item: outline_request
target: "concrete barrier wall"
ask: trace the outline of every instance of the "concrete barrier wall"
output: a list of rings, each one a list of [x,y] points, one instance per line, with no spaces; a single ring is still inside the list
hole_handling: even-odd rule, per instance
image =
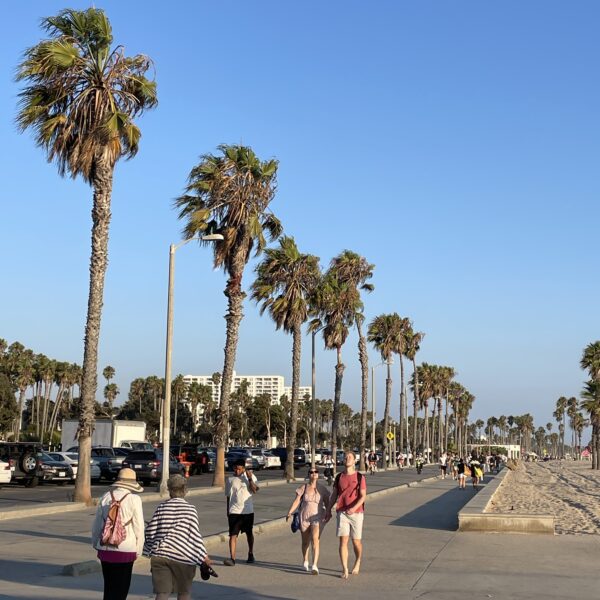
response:
[[[489,480],[486,484],[463,508],[458,514],[458,531],[471,531],[505,533],[540,533],[554,535],[555,519],[553,515],[529,515],[506,513],[486,513],[485,510],[499,488],[510,471],[506,468]]]

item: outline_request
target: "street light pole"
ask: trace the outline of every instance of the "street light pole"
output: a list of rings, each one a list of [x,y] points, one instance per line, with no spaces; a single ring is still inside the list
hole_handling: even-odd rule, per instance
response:
[[[189,238],[177,244],[171,244],[169,250],[168,296],[167,309],[167,325],[166,340],[165,363],[165,389],[162,419],[162,433],[161,437],[162,445],[162,453],[160,495],[164,497],[167,493],[167,481],[169,477],[170,449],[170,433],[171,385],[173,317],[174,285],[175,257],[175,253],[178,248],[194,240],[203,241],[216,241],[224,239],[221,234],[210,234],[206,235]]]

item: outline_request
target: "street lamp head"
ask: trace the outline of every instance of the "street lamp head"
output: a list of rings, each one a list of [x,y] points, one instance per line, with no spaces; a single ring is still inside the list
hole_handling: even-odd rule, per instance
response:
[[[211,233],[209,234],[203,235],[201,238],[202,241],[220,241],[224,240],[224,236],[222,234],[216,233]]]

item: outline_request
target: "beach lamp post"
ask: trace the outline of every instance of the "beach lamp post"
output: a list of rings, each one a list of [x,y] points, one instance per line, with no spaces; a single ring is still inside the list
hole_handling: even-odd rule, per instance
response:
[[[178,248],[192,241],[216,242],[224,239],[222,235],[212,233],[206,235],[189,238],[177,244],[171,244],[169,252],[168,291],[166,344],[165,359],[165,389],[162,419],[162,454],[160,495],[164,497],[167,493],[167,481],[169,477],[170,451],[170,425],[171,391],[172,347],[173,325],[175,252]]]
[[[371,367],[371,401],[372,422],[371,443],[371,447],[372,451],[375,451],[375,440],[376,418],[376,412],[375,389],[375,369],[380,366],[393,364],[392,358],[388,361],[384,361]]]

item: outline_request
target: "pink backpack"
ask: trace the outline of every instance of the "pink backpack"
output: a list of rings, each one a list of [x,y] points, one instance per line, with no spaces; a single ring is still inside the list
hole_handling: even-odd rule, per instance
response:
[[[130,494],[126,493],[120,500],[116,500],[111,489],[110,493],[111,497],[111,503],[104,524],[100,540],[102,545],[118,547],[126,538],[126,527],[131,521],[123,524],[120,511],[121,502]]]

